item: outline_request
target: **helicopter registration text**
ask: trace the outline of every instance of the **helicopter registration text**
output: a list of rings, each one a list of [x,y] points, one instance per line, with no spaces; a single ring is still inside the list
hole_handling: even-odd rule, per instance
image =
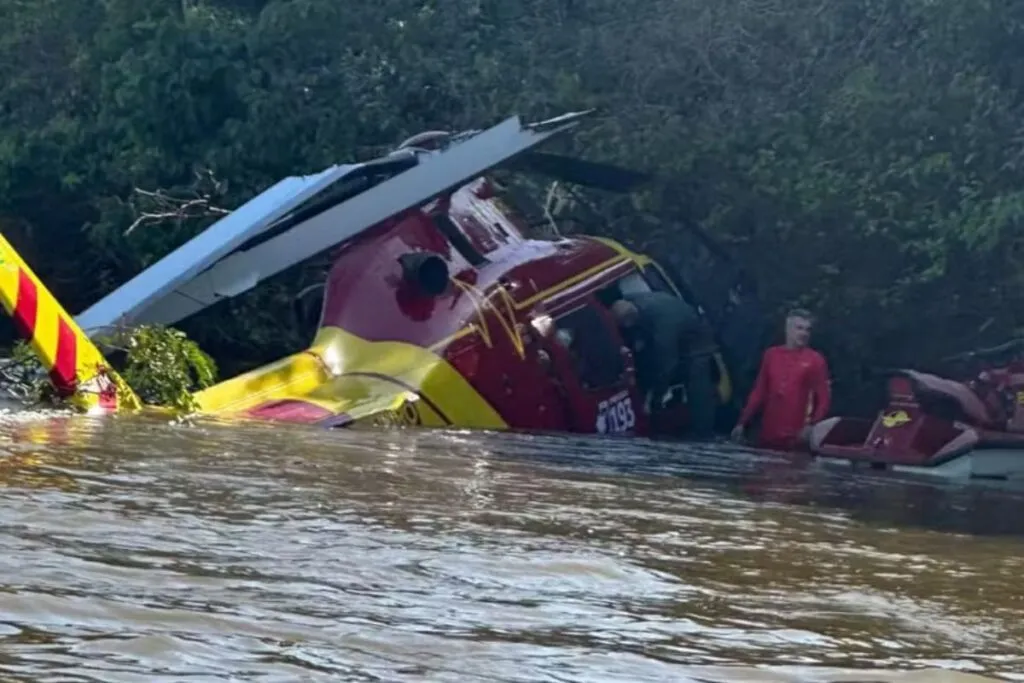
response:
[[[607,399],[602,401],[598,405],[595,428],[598,433],[609,433],[613,434],[629,432],[636,426],[636,418],[631,398],[628,390],[624,390]]]

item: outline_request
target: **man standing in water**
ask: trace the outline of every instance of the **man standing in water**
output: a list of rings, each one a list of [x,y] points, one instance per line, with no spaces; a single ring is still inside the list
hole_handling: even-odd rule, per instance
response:
[[[659,412],[670,387],[681,379],[685,387],[691,422],[691,435],[696,438],[708,438],[713,435],[716,401],[715,387],[712,381],[711,359],[710,350],[713,344],[710,333],[697,310],[681,298],[661,291],[646,291],[625,295],[611,305],[611,310],[636,354],[637,378],[642,391],[647,395],[648,414]]]
[[[792,450],[807,443],[811,426],[825,417],[831,405],[830,382],[827,363],[821,354],[808,346],[813,322],[812,316],[806,310],[798,309],[788,312],[785,324],[785,344],[768,348],[764,353],[757,380],[731,436],[737,441],[743,438],[745,426],[755,414],[763,409],[762,424],[757,445],[764,448]]]

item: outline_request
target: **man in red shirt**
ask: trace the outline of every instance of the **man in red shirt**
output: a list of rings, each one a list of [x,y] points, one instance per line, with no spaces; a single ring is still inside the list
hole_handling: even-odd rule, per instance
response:
[[[745,426],[758,411],[762,411],[762,423],[757,445],[764,448],[784,450],[793,450],[807,443],[810,426],[824,418],[830,407],[830,382],[827,364],[822,355],[808,346],[813,322],[812,316],[806,310],[792,310],[786,317],[786,344],[768,348],[764,353],[757,380],[731,436],[738,441],[743,438]]]

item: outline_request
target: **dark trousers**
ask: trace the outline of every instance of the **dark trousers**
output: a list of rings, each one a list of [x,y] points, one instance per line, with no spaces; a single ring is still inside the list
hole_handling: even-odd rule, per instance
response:
[[[705,353],[692,356],[688,356],[683,359],[677,371],[669,381],[667,385],[682,384],[686,392],[686,401],[690,422],[688,431],[690,436],[700,439],[713,438],[714,433],[717,404],[717,388],[713,382],[712,367],[713,358]],[[660,404],[662,396],[650,396],[652,414],[661,412]],[[651,390],[651,382],[640,381],[640,386],[645,395]]]
[[[714,384],[712,373],[712,357],[705,354],[692,356],[688,359],[685,385],[687,392],[687,405],[690,418],[690,433],[697,438],[711,438],[714,434],[715,419],[717,402],[717,389]]]

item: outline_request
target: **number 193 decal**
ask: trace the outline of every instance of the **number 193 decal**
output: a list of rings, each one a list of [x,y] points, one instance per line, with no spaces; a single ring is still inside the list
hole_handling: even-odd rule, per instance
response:
[[[598,404],[597,416],[595,426],[598,433],[609,433],[613,434],[627,432],[634,428],[636,423],[636,417],[628,390],[625,390],[603,401]]]

